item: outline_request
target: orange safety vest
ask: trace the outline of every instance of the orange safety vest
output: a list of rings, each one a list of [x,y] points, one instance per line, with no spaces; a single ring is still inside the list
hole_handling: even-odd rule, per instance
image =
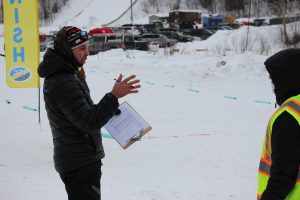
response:
[[[289,98],[287,101],[286,100],[283,104],[272,116],[269,121],[264,142],[261,156],[258,177],[258,178],[257,200],[260,200],[262,194],[265,190],[267,186],[270,175],[270,169],[272,165],[272,161],[271,154],[272,150],[271,145],[271,138],[273,125],[276,119],[285,111],[286,111],[294,117],[297,121],[300,127],[300,95]],[[298,175],[296,180],[295,181],[296,183],[294,187],[290,192],[285,199],[286,200],[300,200],[300,166],[299,168]]]

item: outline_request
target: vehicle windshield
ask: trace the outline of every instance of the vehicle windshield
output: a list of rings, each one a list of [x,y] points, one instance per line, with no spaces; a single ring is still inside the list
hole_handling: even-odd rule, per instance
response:
[[[53,41],[55,39],[52,37],[47,37],[45,41],[43,43],[47,44],[49,42]]]
[[[158,35],[142,35],[141,38],[158,38],[160,36]]]
[[[217,31],[205,29],[206,32],[212,34],[216,32]]]
[[[177,32],[177,35],[180,36],[184,36],[184,34],[180,32]]]
[[[90,41],[94,42],[92,41],[97,42],[104,42],[105,40],[105,36],[101,37],[101,36],[97,37],[92,37],[91,36]]]

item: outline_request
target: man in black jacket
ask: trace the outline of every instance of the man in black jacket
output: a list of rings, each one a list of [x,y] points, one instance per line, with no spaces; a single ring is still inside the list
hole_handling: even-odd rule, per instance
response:
[[[288,49],[279,52],[267,59],[265,63],[266,68],[274,85],[274,90],[277,103],[281,106],[270,119],[264,144],[260,165],[258,187],[258,199],[263,200],[296,200],[300,199],[300,175],[299,171],[300,159],[300,80],[300,49]]]
[[[118,110],[118,99],[132,93],[137,93],[140,86],[134,75],[123,80],[120,74],[111,92],[106,94],[97,104],[94,104],[91,98],[89,89],[82,72],[79,68],[83,66],[89,54],[88,49],[88,36],[86,32],[71,26],[61,28],[54,41],[54,49],[48,49],[43,60],[40,64],[38,70],[39,75],[44,78],[44,85],[43,90],[45,103],[47,114],[52,132],[54,148],[54,160],[55,168],[65,185],[69,200],[100,200],[101,159],[104,157],[104,152],[100,130],[112,117]]]

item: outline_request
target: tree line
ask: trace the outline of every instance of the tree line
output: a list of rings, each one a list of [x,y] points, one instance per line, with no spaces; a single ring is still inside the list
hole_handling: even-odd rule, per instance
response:
[[[210,14],[219,13],[223,14],[232,15],[236,17],[247,17],[251,16],[256,17],[271,15],[281,16],[283,12],[288,13],[295,13],[299,11],[300,5],[300,0],[142,0],[142,8],[146,13],[157,12],[165,12],[167,8],[168,10],[189,9],[197,9],[202,10]]]
[[[282,16],[286,13],[297,13],[300,8],[300,0],[140,0],[140,5],[142,9],[145,13],[162,12],[166,12],[170,10],[187,9],[198,9],[211,14],[215,13],[219,13],[228,15],[232,15],[236,17],[258,17],[272,15]],[[58,13],[64,5],[65,6],[70,0],[38,0],[38,6],[40,22],[46,24],[50,22],[54,19],[56,13]],[[0,22],[4,21],[3,20],[3,11],[2,0],[0,0]]]
[[[55,14],[59,12],[62,7],[66,5],[66,3],[70,0],[38,0],[38,9],[40,22],[44,23],[51,22],[53,19]],[[0,0],[0,22],[3,22],[3,1],[5,0]]]

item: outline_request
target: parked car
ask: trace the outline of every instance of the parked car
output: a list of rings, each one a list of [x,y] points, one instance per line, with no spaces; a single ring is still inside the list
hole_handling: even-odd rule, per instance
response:
[[[40,51],[45,51],[47,49],[47,45],[52,42],[53,44],[55,37],[54,35],[46,35],[44,40],[42,41],[40,41]]]
[[[137,36],[141,34],[140,27],[143,25],[139,24],[123,24],[120,28],[119,26],[119,30],[120,30],[124,33],[125,33],[132,35]]]
[[[133,49],[147,51],[150,49],[150,43],[147,41],[137,41],[135,36],[130,34],[124,34],[126,33],[119,35],[110,34],[106,35],[95,35],[89,38],[89,51],[91,55],[97,54],[99,52],[107,51],[107,50],[119,48],[125,49]]]
[[[49,42],[48,42],[46,46],[46,49],[51,48],[49,49],[54,49],[54,40]]]
[[[266,19],[262,18],[258,18],[260,19],[254,19],[253,21],[253,25],[256,26],[264,26],[269,25]]]
[[[174,46],[177,42],[178,41],[174,39],[170,39],[166,36],[162,34],[146,34],[142,35],[138,37],[138,41],[141,41],[156,42],[154,41],[158,42],[159,46],[159,47],[163,48],[164,47],[169,47]]]
[[[203,40],[205,40],[211,36],[217,31],[215,30],[211,30],[203,28],[202,30],[201,28],[202,34],[201,32],[200,38]]]
[[[130,35],[125,35],[125,33],[122,37],[124,38],[122,39],[124,43],[124,49],[133,49],[137,50],[148,51],[150,48],[150,42],[148,41],[140,41],[136,40],[134,36]]]
[[[193,41],[193,37],[189,36],[177,31],[163,31],[165,30],[161,31],[160,30],[159,34],[162,34],[168,37],[168,38],[175,39],[179,42],[191,42]]]
[[[233,29],[238,29],[243,25],[237,22],[233,22],[235,23],[222,23],[218,25],[229,27]]]
[[[211,30],[204,28],[200,28],[202,29],[195,29],[191,30],[190,34],[193,36],[198,37],[203,40],[205,40],[211,36],[217,31],[215,30]]]
[[[99,35],[95,35],[90,37],[89,40],[89,52],[91,56],[100,52],[106,51],[112,49],[120,48],[124,48],[124,42],[117,38],[116,35],[110,34],[103,34]]]
[[[151,43],[150,41],[149,50],[150,51],[151,51],[155,52],[159,50],[159,45],[158,41],[152,41]]]
[[[161,27],[162,29],[163,27],[163,25],[158,23],[152,23],[148,24],[144,24],[143,23],[142,28],[146,30],[147,33],[157,33]]]
[[[215,32],[219,30],[233,30],[233,28],[229,26],[225,26],[221,25],[222,26],[213,26],[205,27],[205,29],[213,31],[215,31]]]

